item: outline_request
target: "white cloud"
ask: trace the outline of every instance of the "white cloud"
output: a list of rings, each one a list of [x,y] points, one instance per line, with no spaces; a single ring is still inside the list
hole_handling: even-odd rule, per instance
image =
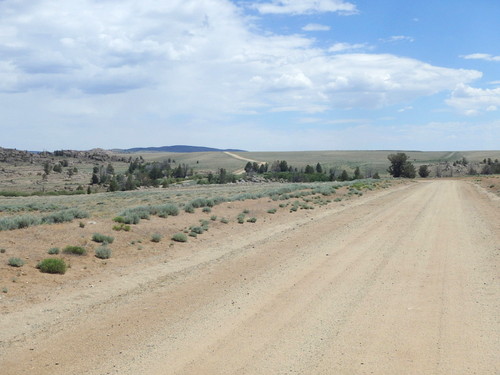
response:
[[[273,0],[270,2],[258,3],[253,5],[261,14],[292,14],[296,15],[301,14],[309,14],[329,12],[338,12],[341,14],[354,14],[358,12],[354,4],[341,0]]]
[[[486,89],[474,88],[463,84],[459,84],[456,89],[452,92],[451,97],[446,101],[448,105],[452,106],[460,112],[469,115],[477,115],[489,111],[497,111],[500,107],[500,88],[490,89]]]
[[[493,56],[489,54],[479,53],[475,53],[473,54],[472,54],[461,56],[462,58],[466,59],[483,60],[488,61],[499,62],[500,60],[500,56]]]
[[[409,36],[399,35],[395,36],[392,36],[388,38],[384,39],[380,39],[380,41],[388,43],[390,43],[402,41],[413,42],[414,40],[414,38]]]
[[[328,50],[330,52],[337,52],[350,51],[360,49],[370,49],[372,48],[368,45],[364,43],[360,44],[354,44],[338,42],[329,47]]]
[[[403,108],[401,108],[397,111],[400,113],[402,113],[413,109],[413,106],[407,106]]]
[[[302,27],[302,30],[307,31],[328,31],[331,29],[330,26],[319,24],[315,24],[311,23],[313,24],[307,24],[306,26]]]
[[[92,0],[22,2],[9,0],[0,2],[0,115],[4,122],[21,127],[25,124],[36,124],[47,129],[54,124],[66,124],[53,129],[53,139],[60,139],[61,134],[72,133],[71,139],[94,148],[96,135],[108,131],[110,141],[118,135],[140,141],[133,135],[136,128],[144,129],[144,144],[151,134],[167,143],[170,135],[184,132],[188,127],[178,130],[179,124],[193,124],[192,129],[207,128],[206,132],[221,134],[223,122],[232,123],[234,116],[253,114],[261,115],[275,111],[297,111],[306,114],[336,109],[377,108],[395,104],[403,105],[416,98],[454,89],[458,85],[467,85],[482,75],[479,71],[442,68],[416,60],[388,54],[342,53],[336,52],[369,51],[371,46],[362,44],[336,43],[328,49],[317,48],[314,39],[296,35],[258,34],[236,5],[229,0],[171,0],[167,2],[144,0],[139,4],[132,0],[109,0],[97,3]],[[296,2],[304,12],[322,9],[327,12],[327,4],[350,4],[342,2]],[[29,130],[25,133],[43,143],[43,131]],[[292,2],[273,2],[275,6],[292,7]],[[483,107],[491,110],[499,104],[492,100]],[[201,132],[193,130],[193,137]]]

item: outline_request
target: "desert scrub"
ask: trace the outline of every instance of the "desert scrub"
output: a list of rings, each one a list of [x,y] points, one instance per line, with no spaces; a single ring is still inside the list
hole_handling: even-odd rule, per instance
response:
[[[8,230],[12,230],[26,228],[31,226],[40,225],[42,222],[41,218],[35,216],[29,215],[21,215],[23,216],[5,217],[0,219],[0,231]]]
[[[21,267],[26,263],[20,258],[16,257],[12,257],[8,259],[8,265],[14,267]]]
[[[156,233],[151,236],[151,241],[157,243],[161,241],[162,237],[160,234]]]
[[[111,249],[106,246],[99,246],[95,251],[95,256],[100,259],[108,259],[110,258],[112,253]]]
[[[187,242],[187,238],[186,234],[182,233],[177,233],[172,236],[172,240],[178,242]]]
[[[46,252],[50,255],[55,255],[59,254],[60,250],[59,248],[55,247],[51,248]]]
[[[204,230],[202,226],[192,226],[190,229],[191,232],[198,234],[203,234],[205,230]]]
[[[187,213],[193,213],[195,212],[195,208],[194,207],[190,205],[186,205],[184,208],[184,211]]]
[[[74,219],[81,219],[89,217],[89,214],[85,211],[76,208],[74,209],[69,209],[58,211],[42,217],[42,224],[53,224],[57,223],[70,222]]]
[[[29,215],[25,215],[10,217],[5,217],[0,219],[0,231],[20,229],[43,224],[52,224],[65,222],[69,222],[76,218],[85,218],[89,216],[87,212],[77,209],[69,209],[56,212],[40,217]]]
[[[131,230],[131,226],[127,224],[122,223],[115,225],[111,228],[116,231],[120,231],[122,230],[127,232]]]
[[[237,221],[239,224],[243,224],[245,220],[245,214],[243,213],[239,214],[237,217]]]
[[[210,218],[210,220],[215,221],[217,220],[217,216],[216,215],[212,215]]]
[[[203,213],[209,213],[211,212],[211,208],[209,207],[204,207],[202,210]]]
[[[246,221],[250,223],[254,223],[258,220],[256,219],[258,218],[252,217],[246,220]]]
[[[73,246],[69,245],[71,246],[67,246],[63,249],[63,253],[67,254],[76,255],[86,255],[87,252],[86,251],[83,247],[77,246]]]
[[[271,214],[275,214],[277,211],[277,209],[276,208],[272,208],[272,209],[267,210],[267,213]]]
[[[197,237],[197,233],[193,232],[189,232],[188,235],[188,236],[196,238]]]
[[[37,267],[40,271],[44,273],[57,274],[65,274],[66,270],[67,270],[67,266],[63,259],[51,258],[46,258],[38,263]]]
[[[228,224],[229,222],[230,221],[226,218],[225,217],[221,218],[220,222],[224,224]]]
[[[113,243],[114,239],[114,237],[105,235],[98,233],[94,233],[92,237],[92,241],[100,243],[106,243],[110,244]]]
[[[176,216],[180,213],[178,207],[173,204],[166,204],[164,205],[157,206],[153,209],[155,209],[155,214],[160,217],[165,218],[169,216]]]

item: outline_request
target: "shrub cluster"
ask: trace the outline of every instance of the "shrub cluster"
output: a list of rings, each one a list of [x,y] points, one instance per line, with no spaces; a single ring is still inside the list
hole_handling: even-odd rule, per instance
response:
[[[172,240],[178,242],[187,242],[187,236],[183,233],[177,233],[172,236]]]
[[[110,248],[109,248],[105,245],[98,247],[95,251],[95,255],[97,258],[104,259],[109,259],[111,256],[112,252]]]
[[[77,209],[68,209],[59,211],[40,217],[29,215],[25,215],[10,217],[0,218],[0,231],[20,229],[43,224],[51,224],[69,222],[76,218],[77,219],[85,218],[89,216],[87,212]]]
[[[86,255],[87,252],[86,251],[83,247],[77,246],[67,246],[63,249],[63,253],[67,254],[76,255]]]
[[[67,266],[63,259],[51,258],[47,258],[38,263],[37,268],[41,270],[40,271],[44,273],[57,274],[63,274],[67,271]]]
[[[11,257],[13,258],[9,258],[8,263],[9,266],[16,267],[22,267],[25,263],[21,258],[15,257]]]
[[[152,235],[151,240],[153,242],[157,243],[161,241],[162,237],[160,234],[156,233]]]
[[[111,244],[114,240],[114,237],[105,235],[98,233],[94,233],[92,237],[92,239],[94,242]]]

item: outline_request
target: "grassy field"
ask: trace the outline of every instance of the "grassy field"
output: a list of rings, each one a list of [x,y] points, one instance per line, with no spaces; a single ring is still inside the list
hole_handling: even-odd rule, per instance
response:
[[[80,185],[86,190],[90,182],[93,167],[106,167],[109,162],[99,162],[91,160],[59,157],[50,157],[50,161],[53,165],[66,159],[69,163],[69,167],[64,169],[62,173],[52,172],[44,177],[43,165],[39,163],[19,162],[0,162],[0,191],[17,191],[30,193],[48,191],[75,191]],[[244,158],[271,164],[277,160],[286,160],[288,164],[299,169],[303,168],[308,164],[314,166],[319,162],[326,173],[333,167],[339,175],[344,168],[351,176],[356,167],[360,168],[362,174],[370,175],[376,172],[382,177],[389,177],[387,171],[389,164],[387,156],[398,151],[304,151],[302,152],[246,152],[232,153]],[[170,159],[172,168],[185,163],[195,172],[216,172],[221,167],[232,173],[242,173],[243,169],[247,162],[224,152],[202,152],[200,153],[158,153],[124,154],[125,159],[142,157],[147,162],[161,162]],[[446,162],[452,163],[465,157],[472,162],[479,162],[486,158],[500,159],[500,151],[425,152],[405,151],[417,169],[421,164],[434,164]],[[117,173],[124,173],[127,169],[129,164],[125,162],[111,162]],[[77,168],[78,172],[71,176],[66,173],[68,168]],[[93,192],[98,192],[99,188],[92,186]]]
[[[346,169],[350,174],[358,165],[362,171],[368,168],[382,175],[388,176],[386,171],[390,163],[387,158],[390,153],[405,152],[417,167],[422,164],[457,161],[465,157],[470,161],[479,162],[485,158],[500,159],[500,151],[462,151],[458,152],[442,151],[433,152],[429,151],[422,152],[418,151],[381,151],[311,151],[289,152],[245,152],[233,153],[242,157],[271,164],[274,160],[286,160],[288,164],[298,168],[304,168],[307,164],[314,165],[319,162],[327,170],[331,168]],[[141,155],[146,161],[161,161],[169,158],[173,159],[178,163],[186,163],[196,171],[213,170],[217,168],[224,168],[230,171],[234,171],[243,168],[247,162],[232,157],[222,152],[208,152],[204,153],[162,153],[128,154],[134,156]]]

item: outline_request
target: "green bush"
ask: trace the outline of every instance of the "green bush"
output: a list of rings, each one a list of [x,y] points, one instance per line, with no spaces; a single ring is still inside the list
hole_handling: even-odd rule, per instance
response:
[[[76,255],[86,255],[87,252],[86,251],[83,247],[77,246],[67,246],[63,249],[63,253],[67,254]]]
[[[193,232],[197,234],[203,234],[205,230],[200,226],[194,226],[190,228],[191,232]]]
[[[191,237],[195,237],[196,238],[197,237],[197,233],[193,232],[189,232],[188,236],[189,235]]]
[[[116,231],[122,231],[120,230],[127,231],[127,232],[131,230],[131,229],[130,225],[128,225],[121,223],[121,224],[112,226],[114,227],[111,228]]]
[[[151,240],[153,242],[157,243],[161,241],[162,237],[160,234],[156,233],[152,235]]]
[[[187,242],[187,236],[183,233],[177,233],[172,236],[172,240],[176,241],[177,242]]]
[[[119,223],[125,223],[125,221],[124,217],[120,216],[116,216],[118,217],[113,218],[113,221]]]
[[[102,243],[106,243],[110,244],[113,243],[114,239],[114,237],[105,235],[98,233],[94,233],[92,237],[92,240],[95,242]]]
[[[12,230],[26,228],[31,226],[40,225],[43,221],[38,217],[30,215],[21,215],[23,216],[5,217],[0,219],[0,231],[7,230]]]
[[[216,215],[212,215],[210,218],[210,220],[215,221],[217,220],[217,216]]]
[[[275,214],[277,211],[277,209],[276,208],[272,208],[272,209],[267,210],[267,213],[271,214]]]
[[[164,218],[168,216],[176,216],[180,213],[178,207],[173,204],[166,204],[159,206],[155,207],[156,213],[158,216]]]
[[[67,266],[63,259],[51,258],[47,258],[38,263],[37,268],[41,270],[40,271],[44,273],[57,274],[63,274],[67,271]]]
[[[189,205],[187,205],[184,207],[184,211],[187,213],[193,213],[195,212],[195,208],[191,205],[187,204]]]
[[[25,263],[21,258],[15,257],[11,257],[13,258],[9,258],[8,263],[9,266],[16,267],[22,267]]]
[[[67,210],[58,211],[42,217],[42,223],[47,224],[53,224],[57,223],[70,222],[74,219],[79,219],[86,218],[90,215],[88,213],[82,210],[78,209],[65,209]]]
[[[239,214],[237,217],[237,221],[239,224],[243,224],[245,220],[245,214],[241,213],[243,214]]]
[[[255,223],[257,220],[257,218],[253,217],[246,220],[246,221],[251,223]]]
[[[59,248],[55,247],[54,248],[50,248],[48,251],[48,254],[53,255],[59,254],[60,250]]]
[[[224,224],[228,224],[229,222],[229,220],[228,219],[223,217],[224,218],[221,218],[220,222]]]
[[[97,258],[104,259],[108,259],[111,257],[112,251],[106,246],[99,246],[95,251],[95,255]]]

